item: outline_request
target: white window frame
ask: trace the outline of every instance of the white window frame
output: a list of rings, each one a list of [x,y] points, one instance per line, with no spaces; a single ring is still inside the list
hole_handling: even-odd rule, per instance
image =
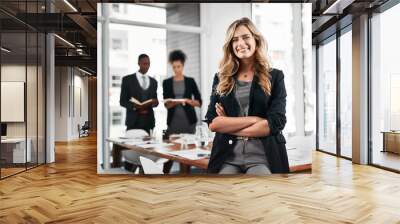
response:
[[[204,23],[202,23],[202,4],[200,4],[200,26],[193,26],[173,24],[161,24],[137,21],[115,18],[110,18],[111,5],[112,3],[102,3],[98,5],[98,15],[97,20],[101,25],[102,38],[98,38],[98,46],[102,46],[103,50],[98,50],[98,88],[98,96],[100,96],[98,103],[98,111],[102,111],[102,119],[98,119],[98,128],[104,131],[98,131],[98,141],[97,145],[98,151],[98,166],[97,173],[114,173],[110,167],[110,145],[106,140],[109,136],[109,132],[108,128],[110,125],[108,118],[110,108],[108,104],[109,100],[108,91],[110,79],[109,68],[109,60],[106,55],[109,55],[109,43],[110,39],[109,30],[110,23],[134,26],[140,26],[148,28],[159,28],[164,29],[167,31],[175,31],[194,34],[200,34],[200,45],[204,44],[205,38]],[[203,62],[205,58],[205,50],[200,46],[200,58]],[[200,64],[200,77],[205,77],[205,72],[204,65]],[[102,62],[101,66],[99,66],[99,62]],[[100,163],[103,163],[103,167],[101,167]],[[202,116],[201,110],[199,115]],[[200,82],[200,90],[202,84]]]

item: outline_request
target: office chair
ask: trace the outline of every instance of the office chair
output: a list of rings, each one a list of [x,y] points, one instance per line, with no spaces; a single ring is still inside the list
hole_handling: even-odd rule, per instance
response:
[[[125,150],[121,152],[124,159],[124,168],[127,170],[135,173],[137,168],[139,168],[139,173],[143,173],[141,162],[139,156],[144,157],[151,160],[153,162],[157,164],[163,164],[168,161],[168,159],[160,158],[156,156],[150,155],[144,155],[135,151],[131,150]],[[131,130],[127,130],[125,134],[125,138],[136,138],[141,139],[148,136],[148,134],[145,130],[139,129],[129,129]]]
[[[90,124],[89,126],[89,121],[85,121],[85,123],[80,127],[79,123],[78,126],[79,138],[82,137],[87,137],[89,134]]]
[[[158,164],[151,160],[147,158],[140,156],[140,160],[144,174],[164,174],[162,170],[163,169],[159,167]]]

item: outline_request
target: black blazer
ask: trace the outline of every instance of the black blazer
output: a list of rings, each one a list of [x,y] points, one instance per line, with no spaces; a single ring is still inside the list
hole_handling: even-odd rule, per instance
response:
[[[120,105],[126,108],[126,117],[125,124],[128,128],[134,125],[138,115],[134,109],[134,104],[128,100],[133,97],[139,100],[141,96],[142,89],[138,81],[135,73],[130,75],[123,77],[122,82],[120,98]],[[148,88],[150,97],[149,99],[157,99],[157,82],[154,78],[150,77],[150,84]],[[154,128],[155,124],[154,113],[153,108],[150,108],[150,119],[149,128]]]
[[[195,81],[193,78],[187,77],[185,75],[184,79],[185,85],[184,98],[192,99],[192,96],[194,96],[194,99],[199,101],[201,106],[202,102],[201,95],[199,91]],[[163,81],[163,95],[164,99],[171,98],[175,98],[174,92],[173,89],[173,77],[172,77]],[[191,106],[186,104],[184,107],[184,109],[190,123],[192,124],[197,122],[197,118],[196,113],[194,107]],[[175,107],[168,109],[167,120],[167,125],[170,125],[171,122],[175,111]]]
[[[286,93],[284,81],[284,76],[281,70],[272,69],[271,73],[271,95],[266,95],[258,83],[258,78],[255,76],[253,80],[250,92],[249,112],[249,116],[256,116],[264,118],[268,120],[269,126],[272,133],[268,136],[261,138],[270,167],[272,173],[288,173],[289,169],[288,158],[285,143],[285,139],[281,132],[286,124],[285,108],[286,106]],[[226,158],[233,154],[233,148],[237,141],[236,136],[228,134],[216,133],[213,144],[210,160],[208,166],[208,172],[213,173],[218,173]],[[215,75],[213,83],[212,92],[206,116],[206,121],[209,125],[214,118],[218,116],[215,109],[215,105],[217,102],[221,103],[228,117],[238,117],[239,105],[235,97],[234,89],[229,95],[221,96],[216,93],[216,88],[219,81],[218,75]]]

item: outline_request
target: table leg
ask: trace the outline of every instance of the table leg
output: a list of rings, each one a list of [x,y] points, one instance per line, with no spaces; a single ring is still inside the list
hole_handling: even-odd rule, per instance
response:
[[[190,170],[191,166],[189,165],[180,163],[180,173],[183,174],[190,174]]]
[[[121,160],[122,156],[122,152],[121,154],[123,148],[121,146],[114,144],[113,143],[112,151],[113,163],[112,161],[111,167],[114,168],[121,167],[122,165]]]
[[[383,150],[380,152],[385,152],[386,150],[386,136],[384,132],[383,135]]]

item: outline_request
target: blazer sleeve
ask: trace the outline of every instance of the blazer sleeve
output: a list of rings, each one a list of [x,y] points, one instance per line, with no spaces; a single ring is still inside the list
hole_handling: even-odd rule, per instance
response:
[[[271,103],[267,109],[267,118],[271,132],[271,135],[275,135],[281,132],[284,128],[287,121],[286,116],[286,95],[287,97],[284,81],[284,77],[283,72],[279,70],[271,91]]]
[[[202,101],[200,92],[196,83],[194,79],[192,79],[192,89],[195,100],[198,100],[200,102],[200,106],[202,105]]]
[[[129,94],[129,86],[127,76],[125,76],[122,80],[121,88],[120,99],[120,105],[125,108],[129,110],[134,110],[134,105],[133,103],[129,101],[131,96]]]
[[[163,85],[163,99],[166,99],[171,98],[169,91],[168,84],[168,79],[165,79],[163,82],[162,87]]]
[[[213,83],[212,86],[212,90],[210,98],[210,103],[209,103],[207,112],[205,116],[205,122],[209,123],[208,124],[212,123],[213,119],[218,116],[216,112],[215,105],[218,101],[219,103],[219,96],[216,91],[218,84],[219,80],[218,75],[217,73],[214,77]]]
[[[154,79],[155,87],[151,93],[151,99],[156,99],[157,101],[158,102],[157,90],[158,86],[158,82]],[[154,104],[153,107],[157,107],[158,105],[158,103],[156,104]]]

